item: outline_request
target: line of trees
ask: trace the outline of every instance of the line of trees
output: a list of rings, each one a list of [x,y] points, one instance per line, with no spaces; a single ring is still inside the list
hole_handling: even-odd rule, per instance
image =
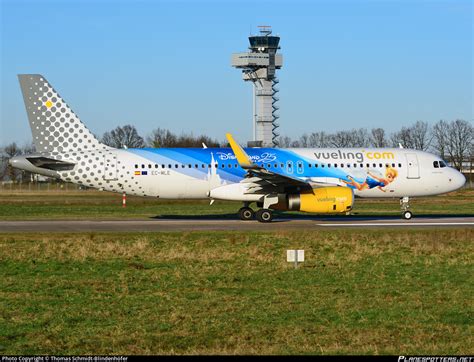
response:
[[[369,131],[365,128],[339,131],[334,133],[319,131],[303,134],[297,139],[292,139],[287,136],[280,136],[278,140],[280,148],[297,147],[339,147],[400,147],[428,151],[438,154],[442,158],[451,162],[454,167],[461,170],[463,162],[474,158],[474,128],[471,121],[457,120],[449,121],[441,120],[431,126],[426,122],[418,121],[408,127],[403,127],[398,131],[389,134],[382,128],[374,128]],[[227,146],[227,141],[221,142],[204,135],[183,134],[178,135],[166,129],[158,128],[145,137],[140,136],[135,127],[130,125],[125,125],[104,133],[100,139],[103,143],[116,148],[136,148],[151,147],[155,148],[170,147],[200,147],[204,144],[208,147],[214,147]],[[8,166],[8,159],[17,155],[33,153],[35,148],[31,143],[21,147],[13,142],[0,148],[0,180],[8,180],[17,181],[20,177],[24,180],[28,180],[32,176]]]

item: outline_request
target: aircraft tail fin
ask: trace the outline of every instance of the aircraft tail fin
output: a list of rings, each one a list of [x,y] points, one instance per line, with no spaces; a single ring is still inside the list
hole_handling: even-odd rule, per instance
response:
[[[18,76],[30,125],[35,146],[38,152],[65,152],[109,149],[110,147],[103,144],[96,138],[42,75],[36,74],[20,74]]]

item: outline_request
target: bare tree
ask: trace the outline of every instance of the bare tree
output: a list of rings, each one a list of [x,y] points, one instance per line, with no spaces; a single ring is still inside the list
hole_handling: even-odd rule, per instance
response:
[[[354,129],[350,131],[352,138],[350,143],[350,147],[368,147],[370,144],[370,137],[366,128],[360,128],[358,129]]]
[[[143,138],[139,136],[137,131],[135,127],[130,125],[126,125],[122,127],[118,127],[113,130],[109,132],[104,133],[101,141],[105,144],[115,148],[143,148],[145,145]]]
[[[309,137],[307,133],[304,133],[299,139],[299,147],[301,147],[305,148],[309,147]]]
[[[430,146],[432,138],[431,132],[428,123],[421,121],[417,121],[410,129],[411,137],[413,144],[413,148],[424,151],[428,150]]]
[[[220,143],[216,140],[209,137],[205,135],[195,136],[192,134],[186,134],[184,133],[179,136],[177,136],[170,131],[165,129],[157,128],[147,137],[147,143],[149,147],[159,148],[170,147],[188,147],[201,148],[204,143],[208,147],[219,147]]]
[[[425,151],[429,149],[431,143],[432,137],[428,122],[418,121],[415,124],[409,127],[404,127],[398,132],[393,133],[391,136],[391,140],[393,147],[398,147],[400,143],[404,148],[421,150]]]
[[[372,128],[371,133],[370,142],[373,147],[380,148],[387,147],[388,142],[387,141],[385,137],[385,133],[384,129],[380,128]]]
[[[457,120],[450,123],[449,128],[449,135],[447,145],[447,151],[453,164],[456,169],[461,170],[463,161],[465,161],[470,154],[473,147],[474,137],[474,130],[472,125],[468,122],[464,120]]]
[[[151,134],[147,138],[147,145],[154,148],[173,147],[177,147],[177,143],[178,141],[177,136],[172,133],[168,130],[160,128],[156,128],[158,129],[153,130]]]
[[[330,136],[323,131],[317,131],[319,132],[314,132],[310,134],[308,142],[309,142],[309,147],[316,147],[320,148],[329,147],[330,143]]]
[[[394,148],[395,147],[399,147],[400,144],[403,148],[414,148],[414,143],[411,136],[410,128],[405,127],[401,127],[403,128],[398,132],[392,133],[391,138],[391,142]]]
[[[330,136],[330,144],[331,146],[340,148],[349,147],[353,144],[353,137],[351,132],[349,131],[339,131],[334,134]]]
[[[219,147],[220,145],[218,141],[210,138],[211,137],[203,135],[197,136],[192,135],[194,134],[188,134],[182,133],[178,138],[177,143],[177,147],[186,147],[190,148],[192,147],[197,148],[201,148],[203,147],[203,143],[208,147]]]
[[[439,120],[433,127],[433,137],[434,141],[433,148],[440,156],[444,160],[446,157],[446,153],[449,136],[449,130],[450,126],[449,123],[443,120]]]
[[[278,139],[278,144],[280,148],[289,148],[291,145],[292,141],[290,137],[286,136],[279,136]]]

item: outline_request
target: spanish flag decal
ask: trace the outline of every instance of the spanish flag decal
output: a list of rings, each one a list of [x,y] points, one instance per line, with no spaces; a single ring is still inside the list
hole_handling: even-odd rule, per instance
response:
[[[139,171],[135,171],[135,173],[133,174],[137,175],[141,175],[141,172]]]

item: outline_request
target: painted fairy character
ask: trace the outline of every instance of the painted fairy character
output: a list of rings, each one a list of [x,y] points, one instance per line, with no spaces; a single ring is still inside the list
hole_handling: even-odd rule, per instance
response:
[[[385,193],[384,187],[393,182],[398,175],[398,173],[396,169],[387,166],[385,173],[385,177],[379,177],[370,172],[371,171],[367,172],[367,177],[363,183],[356,182],[353,177],[348,175],[347,178],[351,181],[340,180],[350,186],[354,187],[360,191],[367,189],[371,189],[376,187]]]

